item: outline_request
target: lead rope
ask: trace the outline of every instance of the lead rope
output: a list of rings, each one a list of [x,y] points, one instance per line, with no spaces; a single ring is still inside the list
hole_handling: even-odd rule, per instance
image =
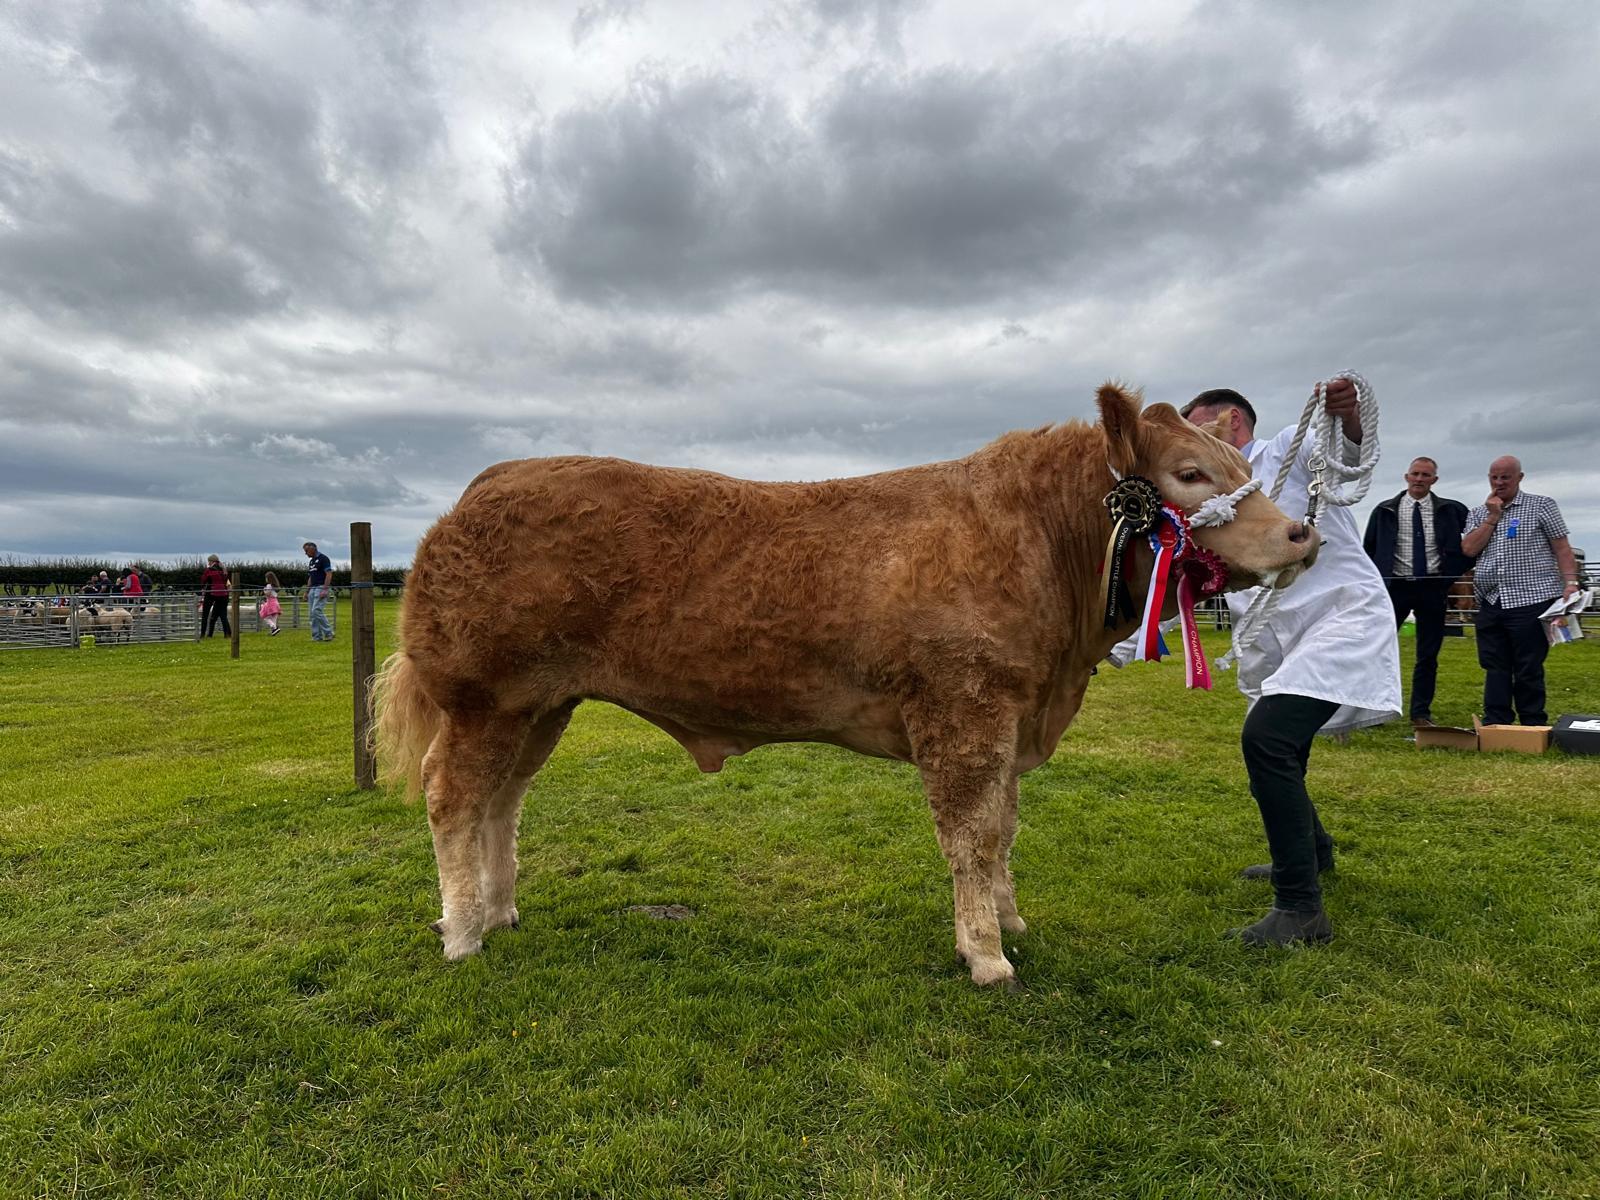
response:
[[[1356,389],[1363,432],[1357,465],[1346,465],[1335,451],[1343,437],[1339,421],[1326,411],[1325,384],[1319,382],[1306,402],[1294,437],[1286,452],[1269,496],[1276,503],[1308,432],[1313,438],[1308,464],[1311,476],[1304,524],[1314,526],[1328,506],[1348,507],[1357,503],[1367,494],[1379,456],[1378,409],[1372,387],[1360,373],[1344,370],[1333,377],[1351,380]],[[1277,604],[1279,589],[1271,588],[1272,579],[1266,579],[1242,618],[1234,625],[1231,648],[1214,662],[1219,671],[1228,670],[1253,643]],[[1195,526],[1222,524],[1233,519],[1235,504],[1262,485],[1254,479],[1230,495],[1211,498],[1197,509],[1190,523]],[[1341,483],[1354,483],[1354,491],[1347,496],[1340,488]]]

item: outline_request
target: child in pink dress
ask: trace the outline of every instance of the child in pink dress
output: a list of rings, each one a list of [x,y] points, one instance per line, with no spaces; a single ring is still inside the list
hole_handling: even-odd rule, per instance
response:
[[[279,582],[274,572],[268,571],[265,576],[266,583],[262,591],[259,612],[261,620],[268,626],[269,636],[274,636],[279,632],[278,619],[281,609],[277,593]]]

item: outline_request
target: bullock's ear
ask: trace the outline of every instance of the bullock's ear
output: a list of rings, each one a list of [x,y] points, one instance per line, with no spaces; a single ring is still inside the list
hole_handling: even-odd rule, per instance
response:
[[[1102,419],[1100,423],[1106,439],[1108,464],[1121,475],[1134,473],[1139,465],[1141,453],[1140,412],[1143,394],[1137,391],[1130,393],[1114,382],[1109,381],[1098,388],[1097,399]]]
[[[1180,431],[1189,428],[1188,423],[1171,404],[1159,403],[1144,408],[1141,418],[1148,423],[1160,425]]]

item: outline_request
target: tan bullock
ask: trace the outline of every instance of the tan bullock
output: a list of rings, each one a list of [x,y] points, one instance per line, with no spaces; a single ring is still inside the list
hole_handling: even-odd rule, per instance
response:
[[[420,542],[404,599],[401,651],[387,660],[376,686],[377,734],[384,774],[425,792],[442,891],[444,956],[454,961],[479,950],[484,932],[515,924],[516,834],[524,794],[582,700],[605,700],[640,715],[677,739],[705,772],[764,743],[816,740],[917,765],[954,881],[956,948],[979,985],[1013,980],[1000,931],[1023,932],[1007,861],[1017,824],[1018,776],[1048,759],[1080,706],[1093,667],[1133,625],[1103,629],[1097,576],[1111,526],[1102,501],[1117,471],[1148,476],[1170,503],[1188,510],[1249,480],[1241,455],[1164,404],[1140,411],[1138,397],[1109,384],[1099,390],[1100,424],[1073,422],[1008,434],[963,459],[823,483],[763,483],[603,458],[553,458],[504,462],[483,472]],[[1318,540],[1257,492],[1241,503],[1236,521],[1199,532],[1197,540],[1227,561],[1235,585],[1273,576],[1284,587],[1313,559]],[[1149,547],[1136,560],[1135,578],[1148,578]]]

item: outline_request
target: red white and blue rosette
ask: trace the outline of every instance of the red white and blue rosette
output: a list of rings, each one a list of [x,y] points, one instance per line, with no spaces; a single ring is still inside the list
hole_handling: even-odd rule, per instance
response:
[[[1192,542],[1187,520],[1181,511],[1163,503],[1147,536],[1154,558],[1151,577],[1140,627],[1138,646],[1140,658],[1146,661],[1158,661],[1166,650],[1160,634],[1161,611],[1173,570],[1188,551]]]

